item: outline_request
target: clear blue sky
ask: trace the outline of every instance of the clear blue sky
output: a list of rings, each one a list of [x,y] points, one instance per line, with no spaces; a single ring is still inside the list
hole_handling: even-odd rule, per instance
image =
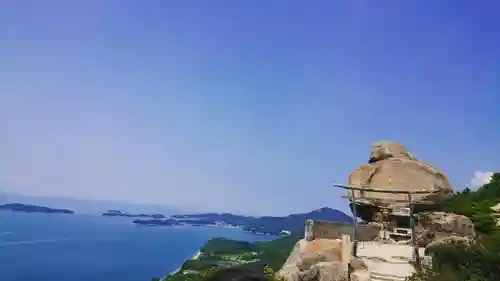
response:
[[[386,139],[402,142],[418,157],[444,170],[456,188],[468,184],[476,170],[489,171],[500,170],[500,5],[497,1],[287,1],[283,0],[269,1],[131,1],[0,1],[0,188],[6,191],[34,195],[54,195],[158,203],[185,208],[258,214],[281,214],[304,211],[323,206],[346,208],[340,192],[330,187],[332,182],[346,182],[349,172],[367,160],[371,142]]]

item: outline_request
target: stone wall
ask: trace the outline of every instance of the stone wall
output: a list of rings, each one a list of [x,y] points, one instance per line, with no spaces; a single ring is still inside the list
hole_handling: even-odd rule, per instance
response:
[[[346,234],[350,236],[353,241],[354,230],[353,226],[349,224],[328,221],[308,220],[305,226],[305,233],[304,238],[309,241],[316,239],[341,239],[342,234]],[[374,239],[378,236],[379,230],[371,225],[359,225],[357,233],[357,239],[361,241],[370,241]]]
[[[306,240],[323,239],[341,239],[342,234],[347,234],[352,236],[353,232],[353,226],[348,224],[342,223],[338,223],[326,221],[318,221],[308,220],[306,223],[306,231],[305,236]]]
[[[380,229],[377,225],[373,224],[362,224],[358,226],[357,237],[356,237],[358,241],[372,241],[379,237]]]

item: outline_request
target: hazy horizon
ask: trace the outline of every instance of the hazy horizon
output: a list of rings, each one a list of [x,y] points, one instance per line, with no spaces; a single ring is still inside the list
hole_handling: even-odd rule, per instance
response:
[[[199,209],[199,206],[185,206],[176,209],[166,205],[153,204],[145,202],[135,202],[100,199],[79,198],[71,197],[61,197],[56,195],[36,196],[31,196],[26,194],[12,193],[4,193],[0,189],[0,204],[14,203],[39,204],[49,207],[69,208],[79,214],[99,214],[105,211],[114,209],[126,212],[136,213],[140,212],[169,214],[176,213],[190,213],[213,212],[221,213],[226,212],[223,205],[215,209]],[[469,184],[464,186],[475,189],[490,182],[493,172],[486,172],[476,171]],[[313,211],[320,208],[328,207],[342,211],[351,216],[350,210],[337,206],[319,206],[310,210],[304,210],[301,212],[306,212]],[[233,214],[244,215],[271,215],[267,214],[236,212],[232,212]],[[288,213],[284,212],[273,213],[273,215],[284,216],[295,213],[300,213],[292,211]],[[7,195],[6,198],[2,198],[2,195]]]
[[[175,208],[165,205],[161,205],[144,202],[134,202],[111,200],[53,196],[33,196],[24,194],[12,193],[3,193],[0,189],[0,204],[18,203],[39,205],[47,207],[58,208],[65,208],[73,211],[77,214],[99,214],[111,210],[119,210],[123,212],[134,213],[146,213],[150,214],[154,213],[167,214],[178,214],[185,213],[189,214],[198,213],[226,213],[223,205],[214,210],[210,209],[199,209],[199,206],[184,206],[181,208]],[[270,214],[249,213],[241,212],[232,212],[230,213],[238,215],[261,216],[265,216]],[[310,212],[321,208],[328,207],[334,209],[339,209],[331,206],[323,206],[312,209],[303,211],[304,212]],[[300,213],[301,212],[282,213],[279,212],[272,215],[285,216],[292,214]],[[350,211],[338,210],[350,215]]]
[[[444,171],[455,188],[484,182],[489,172],[500,171],[500,34],[499,3],[492,1],[475,2],[458,0],[432,1],[286,1],[134,1],[5,1],[0,4],[0,107],[0,191],[36,196],[53,196],[156,204],[182,209],[196,207],[200,210],[271,215],[303,212],[326,206],[347,211],[343,191],[332,188],[332,183],[346,183],[348,174],[361,164],[367,162],[371,143],[380,140],[394,140],[402,143],[417,157]]]

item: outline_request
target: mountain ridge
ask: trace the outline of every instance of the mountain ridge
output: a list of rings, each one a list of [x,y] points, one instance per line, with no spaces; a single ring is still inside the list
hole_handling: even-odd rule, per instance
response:
[[[257,217],[240,215],[236,215],[229,213],[209,213],[187,214],[175,214],[165,220],[135,220],[133,223],[140,225],[159,226],[169,226],[181,224],[213,226],[219,226],[236,227],[249,232],[277,235],[285,233],[294,234],[303,232],[305,223],[308,219],[330,221],[348,224],[352,224],[352,218],[340,210],[324,207],[306,213],[297,213],[284,216],[267,216]],[[174,219],[175,223],[171,220]]]

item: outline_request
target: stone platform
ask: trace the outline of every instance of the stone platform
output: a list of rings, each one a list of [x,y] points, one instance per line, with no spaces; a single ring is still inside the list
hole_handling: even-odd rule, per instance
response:
[[[321,276],[320,280],[337,281],[346,279],[350,273],[351,280],[364,281],[403,281],[415,272],[413,265],[413,253],[414,249],[411,245],[390,244],[382,239],[375,241],[358,241],[357,256],[353,256],[353,226],[325,221],[315,221],[309,220],[306,224],[304,238],[298,241],[282,269],[278,272],[278,276],[288,281],[307,281]],[[424,255],[425,248],[419,248],[420,256],[428,260]]]

